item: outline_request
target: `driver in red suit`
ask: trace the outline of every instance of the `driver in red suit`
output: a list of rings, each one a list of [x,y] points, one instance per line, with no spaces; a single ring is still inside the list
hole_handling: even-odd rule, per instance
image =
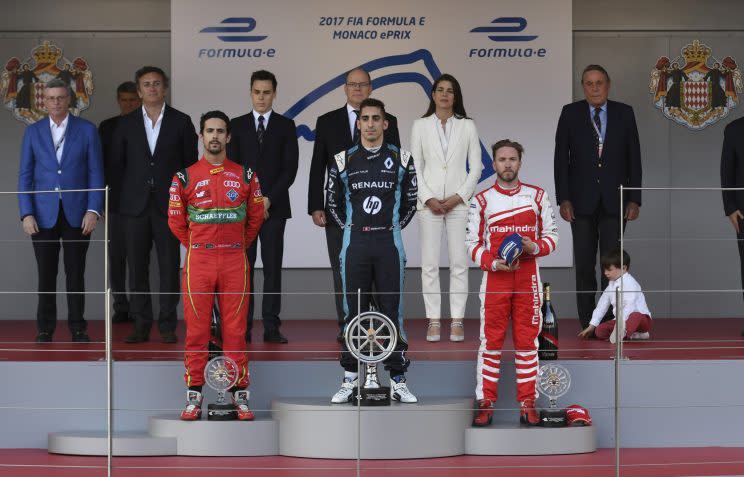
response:
[[[553,211],[544,189],[520,182],[518,174],[521,164],[523,148],[519,143],[506,139],[493,144],[493,166],[498,178],[494,186],[477,194],[471,201],[466,236],[466,244],[471,258],[484,272],[481,288],[481,344],[478,355],[476,396],[479,408],[473,421],[473,426],[485,426],[491,423],[500,376],[501,352],[510,316],[512,321],[517,387],[517,400],[521,403],[520,421],[529,425],[536,425],[540,422],[535,407],[536,391],[535,387],[538,367],[537,338],[542,325],[541,306],[541,282],[536,258],[547,255],[555,250],[558,234]],[[522,255],[511,266],[499,257],[498,250],[504,239],[514,233],[521,235]]]
[[[248,406],[249,394],[247,390],[249,382],[245,335],[249,295],[249,269],[245,251],[256,238],[264,217],[263,198],[256,173],[227,159],[225,148],[230,139],[230,120],[222,111],[211,111],[201,116],[200,133],[205,151],[202,160],[175,175],[170,190],[168,226],[187,251],[183,272],[182,284],[186,328],[185,379],[187,387],[187,405],[181,413],[181,420],[197,420],[201,418],[202,391],[210,334],[211,316],[215,294],[221,311],[223,347],[226,355],[237,363],[237,382],[231,393],[240,420],[254,420],[254,415]]]

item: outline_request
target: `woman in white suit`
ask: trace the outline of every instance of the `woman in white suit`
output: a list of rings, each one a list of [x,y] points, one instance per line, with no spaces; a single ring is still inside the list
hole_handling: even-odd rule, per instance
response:
[[[464,341],[463,321],[468,289],[468,263],[465,245],[468,205],[482,172],[481,152],[479,138],[474,122],[466,116],[460,85],[454,77],[445,73],[433,83],[430,104],[424,116],[413,123],[410,147],[417,171],[418,187],[418,212],[422,251],[422,289],[428,322],[427,341],[440,341],[441,304],[439,270],[442,232],[446,229],[450,266],[450,310],[452,321],[450,329],[450,341]]]

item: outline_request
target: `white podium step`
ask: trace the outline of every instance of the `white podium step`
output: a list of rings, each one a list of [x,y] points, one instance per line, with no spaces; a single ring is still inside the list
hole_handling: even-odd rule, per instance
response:
[[[504,423],[495,423],[488,427],[476,428],[470,427],[465,432],[465,453],[473,455],[541,455],[589,453],[596,451],[595,426],[554,428],[532,427],[522,427],[517,422],[508,424]]]
[[[464,431],[471,425],[473,400],[465,398],[424,398],[415,404],[402,404],[395,402],[390,406],[358,407],[351,404],[330,404],[330,398],[315,398],[297,399],[276,399],[272,404],[273,416],[279,423],[279,455],[314,458],[354,459],[359,456],[363,459],[391,459],[428,458],[460,455],[464,453]]]
[[[182,421],[176,416],[150,417],[149,424],[149,432],[151,436],[175,438],[177,443],[177,455],[190,456],[258,456],[277,455],[279,447],[278,424],[273,420],[258,419],[254,421],[210,421],[204,420],[188,422]]]
[[[142,432],[118,432],[113,434],[112,443],[112,452],[114,456],[152,456],[175,455],[177,450],[176,439],[172,437],[154,437]],[[48,434],[48,452],[57,454],[103,456],[107,455],[107,433],[103,431],[81,431],[79,432],[57,432]]]

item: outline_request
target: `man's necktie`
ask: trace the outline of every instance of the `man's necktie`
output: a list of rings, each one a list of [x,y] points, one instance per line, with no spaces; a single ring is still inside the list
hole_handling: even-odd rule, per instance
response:
[[[598,107],[594,109],[593,121],[596,127],[595,133],[596,139],[596,143],[598,154],[600,157],[602,153],[603,144],[602,137],[601,138],[602,125],[600,116],[601,108]]]
[[[257,139],[259,146],[262,146],[264,133],[265,133],[264,118],[263,114],[262,116],[261,114],[258,118]]]
[[[358,123],[357,122],[359,118],[359,110],[354,110],[355,116],[356,114],[356,119],[354,125],[353,138],[353,142],[356,143],[359,141],[360,131],[358,127]]]

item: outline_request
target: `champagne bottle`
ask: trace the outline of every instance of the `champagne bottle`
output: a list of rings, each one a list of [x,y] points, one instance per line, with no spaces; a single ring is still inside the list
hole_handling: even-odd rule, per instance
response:
[[[558,359],[558,337],[557,318],[551,302],[550,283],[543,283],[543,302],[541,310],[543,318],[542,329],[539,336],[539,349],[538,354],[540,360],[554,360]]]

